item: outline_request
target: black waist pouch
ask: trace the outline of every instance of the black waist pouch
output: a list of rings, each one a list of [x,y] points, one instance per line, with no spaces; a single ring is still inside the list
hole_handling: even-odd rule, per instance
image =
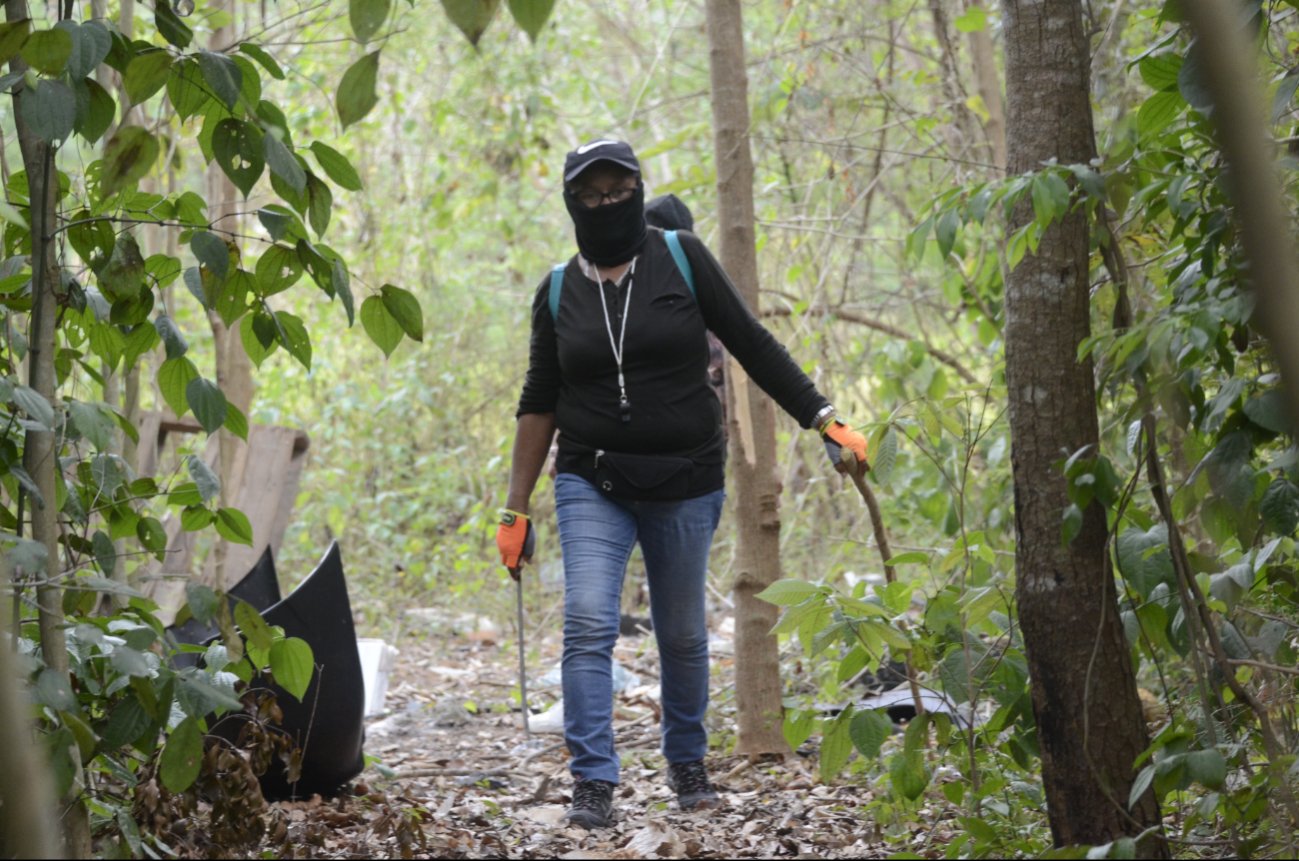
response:
[[[596,450],[593,454],[594,483],[597,488],[613,497],[639,501],[662,501],[683,499],[691,496],[694,461],[690,458],[664,455],[637,455]]]

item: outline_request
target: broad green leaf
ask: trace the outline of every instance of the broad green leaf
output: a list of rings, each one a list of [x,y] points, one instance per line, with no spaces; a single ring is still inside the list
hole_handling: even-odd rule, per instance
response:
[[[104,407],[100,405],[73,400],[67,404],[73,422],[83,437],[89,441],[100,451],[108,451],[113,447],[117,426],[116,422]]]
[[[273,245],[264,252],[257,262],[255,268],[257,294],[264,298],[271,296],[286,290],[298,281],[303,273],[303,266],[295,250],[281,245]]]
[[[160,340],[158,333],[152,323],[147,322],[135,326],[124,339],[123,358],[126,367],[134,366],[140,356],[157,346]]]
[[[823,592],[822,588],[808,582],[791,579],[781,579],[772,584],[762,591],[756,597],[767,602],[780,606],[790,606],[801,603],[810,598]]]
[[[1212,110],[1213,98],[1206,81],[1208,77],[1208,71],[1202,59],[1203,50],[1197,42],[1192,42],[1188,50],[1178,74],[1178,91],[1188,104],[1202,113],[1207,114]]]
[[[249,546],[253,544],[253,528],[247,516],[237,509],[231,508],[219,508],[216,513],[216,530],[223,537],[232,542]]]
[[[311,647],[305,640],[295,637],[287,637],[273,643],[270,648],[270,665],[272,676],[277,683],[301,702],[310,684],[314,671],[314,657]]]
[[[189,788],[199,776],[203,752],[203,737],[196,718],[188,717],[180,723],[167,739],[160,761],[159,774],[164,785],[170,792],[178,794]]]
[[[44,79],[38,81],[34,89],[24,94],[19,100],[23,118],[34,133],[47,143],[54,144],[64,140],[73,132],[77,117],[77,102],[72,89],[60,81]]]
[[[142,291],[145,263],[137,242],[131,233],[123,232],[116,240],[112,248],[111,256],[97,272],[99,287],[106,298],[111,301],[133,298]]]
[[[476,47],[481,37],[489,25],[499,5],[499,0],[441,0],[448,17],[457,28],[461,30],[470,43]]]
[[[227,400],[216,383],[197,376],[186,385],[186,399],[196,418],[207,434],[215,433],[224,423],[227,412]]]
[[[273,242],[278,242],[285,236],[295,217],[287,212],[280,212],[267,208],[262,208],[257,211],[258,218]]]
[[[336,93],[336,105],[343,127],[345,128],[363,119],[377,103],[376,86],[380,55],[378,50],[355,62],[343,75]]]
[[[286,75],[276,60],[260,46],[249,42],[242,42],[237,50],[258,62],[275,80],[284,80]]]
[[[1182,57],[1175,53],[1167,52],[1147,56],[1141,59],[1138,65],[1141,78],[1152,89],[1156,91],[1171,90],[1176,89],[1179,73],[1183,63]]]
[[[185,56],[171,67],[166,84],[168,98],[180,119],[184,121],[203,112],[213,97],[198,62],[192,58]]]
[[[910,801],[916,800],[923,793],[929,782],[929,775],[924,762],[924,750],[904,750],[891,758],[889,764],[890,783],[895,793]]]
[[[538,35],[551,14],[555,4],[555,0],[508,0],[508,7],[517,25],[527,33],[531,41],[535,42]]]
[[[1250,398],[1242,406],[1247,417],[1255,424],[1274,433],[1287,433],[1290,429],[1290,422],[1287,413],[1284,395],[1276,388]]]
[[[815,713],[807,710],[787,709],[782,726],[782,732],[791,749],[797,749],[809,738],[816,725]]]
[[[104,61],[112,47],[112,37],[108,30],[101,22],[94,20],[79,24],[69,20],[57,22],[56,27],[67,31],[72,38],[72,52],[66,66],[71,81],[78,81],[92,75],[100,63]]]
[[[1142,137],[1147,137],[1161,132],[1178,117],[1186,106],[1186,101],[1178,92],[1164,91],[1155,94],[1146,100],[1138,110],[1137,123]]]
[[[953,23],[958,32],[980,32],[986,29],[987,23],[987,11],[979,5],[971,5],[960,15],[954,19]]]
[[[228,431],[246,442],[248,437],[248,424],[247,419],[243,412],[232,403],[227,403],[227,415],[225,421],[225,426]]]
[[[207,503],[216,498],[220,492],[220,481],[211,468],[202,458],[197,455],[191,454],[186,457],[186,464],[188,472],[193,480],[202,500]]]
[[[207,51],[199,51],[198,61],[204,79],[220,102],[232,110],[239,98],[241,87],[241,70],[231,59],[223,54]]]
[[[412,294],[405,290],[390,284],[385,284],[381,289],[381,296],[384,306],[401,327],[407,336],[418,342],[422,341],[423,329],[422,312],[418,302]]]
[[[20,52],[24,60],[36,70],[50,76],[56,76],[64,70],[72,54],[73,44],[71,35],[65,30],[53,29],[37,30],[29,34]]]
[[[143,547],[155,554],[160,562],[166,550],[167,538],[165,530],[161,522],[153,517],[146,516],[139,520],[136,527],[137,537]]]
[[[111,712],[107,724],[101,732],[101,741],[106,750],[114,750],[139,739],[152,726],[152,722],[144,708],[136,698],[128,696],[116,705]]]
[[[229,117],[220,121],[213,132],[212,143],[214,157],[223,172],[246,198],[262,174],[266,163],[266,135],[254,124]]]
[[[391,0],[349,0],[349,18],[353,32],[362,43],[368,42],[381,28],[388,16],[391,6]]]
[[[908,551],[896,555],[890,558],[885,564],[889,566],[896,566],[915,563],[927,563],[929,560],[929,554],[924,551]]]
[[[881,437],[879,444],[874,452],[869,453],[869,461],[871,468],[870,475],[874,483],[882,485],[887,484],[891,477],[896,463],[898,444],[897,434],[890,425]]]
[[[850,724],[850,732],[852,743],[865,759],[874,759],[878,756],[883,743],[893,730],[893,724],[887,714],[878,710],[869,709],[855,711]]]
[[[1223,786],[1226,776],[1226,762],[1221,752],[1215,749],[1208,749],[1195,751],[1188,753],[1185,760],[1187,776],[1210,789],[1219,789]]]
[[[123,77],[123,84],[127,94],[133,104],[142,104],[165,86],[167,82],[174,59],[167,50],[157,50],[137,55],[130,63]]]
[[[329,179],[344,189],[351,191],[360,191],[363,186],[359,175],[346,157],[338,151],[319,141],[313,141],[310,147],[311,151]]]
[[[255,291],[256,283],[252,274],[242,269],[238,269],[219,287],[214,307],[227,327],[233,327],[236,322],[247,310],[249,297]]]
[[[155,23],[159,32],[169,43],[182,50],[188,47],[193,38],[193,32],[171,7],[171,0],[154,0]]]
[[[198,370],[191,360],[183,356],[168,359],[158,368],[157,381],[164,399],[176,416],[183,416],[188,410],[188,403],[186,393],[189,383],[200,376]]]
[[[234,611],[235,621],[250,646],[262,651],[267,651],[272,647],[274,636],[269,626],[255,608],[246,601],[238,600]]]
[[[76,120],[74,124],[74,130],[92,144],[100,139],[115,119],[117,106],[112,96],[92,77],[77,82],[73,89],[76,100]]]
[[[154,319],[154,326],[164,345],[167,359],[177,359],[185,355],[188,349],[188,344],[181,331],[172,318],[166,315],[160,315]]]
[[[947,210],[939,218],[935,226],[935,235],[938,242],[940,256],[945,259],[949,256],[954,246],[957,233],[961,223],[959,213],[954,210]]]
[[[849,730],[850,724],[849,713],[845,712],[836,717],[825,726],[819,758],[819,769],[822,782],[829,783],[836,777],[851,756],[854,747]]]
[[[390,356],[403,336],[403,330],[399,322],[392,316],[379,296],[371,295],[362,302],[360,313],[362,326],[375,344],[379,346],[386,356]]]
[[[277,324],[279,340],[286,350],[308,370],[310,370],[312,357],[312,349],[308,333],[301,319],[287,312],[279,311],[273,316]]]
[[[305,193],[307,182],[307,175],[299,161],[272,130],[263,136],[263,145],[265,162],[273,174],[283,180],[299,195]]]
[[[222,238],[209,231],[197,231],[191,236],[190,245],[191,249],[197,260],[219,279],[224,279],[228,273],[230,260],[230,248]]]
[[[246,353],[255,366],[260,367],[263,361],[278,348],[277,342],[273,339],[268,343],[262,341],[255,332],[255,320],[257,315],[247,314],[239,322],[241,342]]]
[[[76,698],[73,692],[66,672],[61,672],[51,668],[46,668],[40,672],[33,692],[35,700],[39,703],[59,711],[73,711],[77,706]]]
[[[181,522],[183,530],[190,532],[198,531],[207,528],[215,519],[214,513],[201,505],[192,505],[186,507],[181,514]]]
[[[156,139],[142,127],[130,125],[120,127],[104,148],[101,182],[103,196],[107,197],[135,183],[147,173],[153,165],[159,153],[159,145]]]
[[[25,385],[14,386],[13,400],[31,420],[47,430],[55,430],[57,426],[54,408],[46,398],[34,389]]]
[[[7,63],[20,52],[31,31],[31,19],[21,19],[13,22],[0,22],[0,63]]]
[[[332,274],[331,283],[335,293],[340,299],[347,315],[349,328],[354,324],[354,298],[350,286],[350,277],[344,261],[340,258],[335,258],[331,263]]]
[[[1278,535],[1291,535],[1299,525],[1299,487],[1285,478],[1277,478],[1267,488],[1260,503],[1260,511],[1268,527]]]

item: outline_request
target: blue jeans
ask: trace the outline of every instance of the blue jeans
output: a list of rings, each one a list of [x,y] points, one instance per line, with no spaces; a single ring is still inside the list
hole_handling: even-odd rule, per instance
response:
[[[632,549],[639,540],[647,572],[653,626],[660,655],[662,703],[662,750],[669,763],[703,759],[708,746],[703,722],[708,701],[709,659],[705,607],[705,581],[709,551],[724,499],[724,490],[682,501],[644,502],[618,500],[604,495],[582,477],[561,473],[555,480],[555,497],[565,576],[565,610],[562,673],[566,742],[572,757],[569,770],[577,777],[619,783],[619,760],[614,749],[612,718],[612,654],[619,632],[621,590]]]

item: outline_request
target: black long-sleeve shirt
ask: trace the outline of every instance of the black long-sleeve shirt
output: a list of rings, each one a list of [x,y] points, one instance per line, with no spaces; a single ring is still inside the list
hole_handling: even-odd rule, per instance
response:
[[[724,453],[720,406],[709,385],[707,330],[712,330],[755,382],[806,429],[827,402],[782,346],[751,313],[715,257],[695,235],[681,230],[678,235],[694,276],[694,297],[675,263],[661,231],[651,228],[632,275],[617,285],[607,280],[601,285],[608,314],[608,328],[595,282],[583,272],[576,256],[567,264],[557,320],[551,317],[549,274],[538,287],[533,303],[530,362],[516,414],[554,412],[560,435],[559,471],[584,473],[585,454],[594,449],[635,454],[666,454],[691,457],[698,465],[691,494],[708,492],[722,486]],[[630,404],[630,422],[621,421],[617,367],[608,329],[618,340],[625,307],[627,316],[623,360],[626,393]]]

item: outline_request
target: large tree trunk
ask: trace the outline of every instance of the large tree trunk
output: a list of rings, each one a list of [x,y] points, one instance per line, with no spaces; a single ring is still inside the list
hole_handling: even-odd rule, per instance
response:
[[[789,752],[783,733],[783,709],[777,640],[770,632],[777,619],[777,608],[755,596],[780,577],[778,491],[775,469],[775,407],[733,359],[728,364],[727,378],[730,395],[730,448],[737,528],[736,577],[736,696],[738,711],[737,752],[751,757]],[[749,119],[741,8],[738,0],[707,0],[706,13],[709,44],[721,262],[755,314],[759,303],[754,224],[753,170],[748,133]]]
[[[1028,660],[1050,822],[1056,844],[1101,844],[1160,825],[1158,802],[1148,789],[1129,814],[1127,807],[1136,757],[1149,745],[1128,649],[1119,617],[1115,585],[1106,554],[1106,514],[1097,502],[1086,508],[1080,533],[1068,544],[1062,543],[1062,514],[1070,503],[1059,463],[1062,455],[1084,449],[1097,453],[1098,431],[1092,363],[1076,359],[1076,346],[1088,336],[1088,229],[1084,214],[1074,213],[1051,227],[1043,237],[1036,255],[1027,257],[1008,276],[1006,288],[1006,362],[1017,535],[1016,592]],[[1051,157],[1063,164],[1087,162],[1095,153],[1089,93],[1089,59],[1079,0],[1005,0],[1009,170],[1014,174],[1035,170]],[[1144,856],[1167,856],[1167,844],[1152,838],[1141,849]],[[1014,212],[1014,228],[1034,218],[1027,202]]]

